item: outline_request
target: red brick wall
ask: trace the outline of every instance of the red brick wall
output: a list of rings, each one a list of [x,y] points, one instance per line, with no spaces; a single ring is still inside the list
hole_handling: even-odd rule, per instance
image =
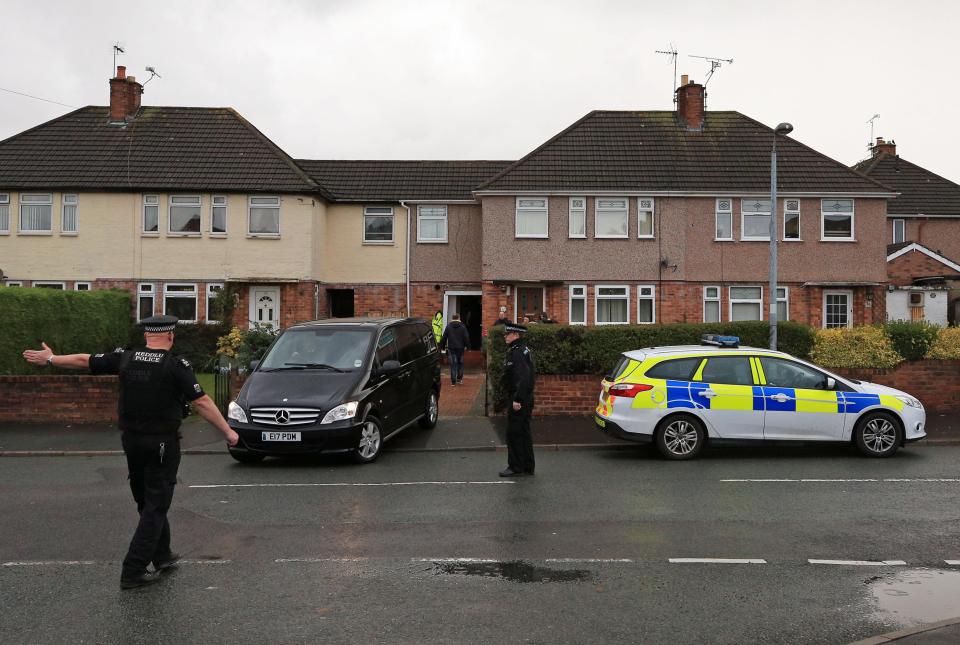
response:
[[[437,311],[443,311],[443,305],[444,293],[450,291],[481,291],[481,286],[477,283],[455,283],[443,282],[439,283],[430,282],[426,283],[411,283],[412,302],[411,315],[431,320]],[[482,318],[489,323],[497,318],[496,314],[487,321],[486,308]]]
[[[602,377],[590,375],[541,375],[537,377],[534,416],[563,415],[586,415],[592,413],[597,405]]]
[[[891,283],[898,285],[911,285],[914,277],[925,277],[943,275],[960,276],[960,273],[923,253],[913,250],[888,262],[888,276]]]
[[[0,422],[116,422],[119,387],[118,378],[111,376],[46,375],[42,376],[0,376]]]

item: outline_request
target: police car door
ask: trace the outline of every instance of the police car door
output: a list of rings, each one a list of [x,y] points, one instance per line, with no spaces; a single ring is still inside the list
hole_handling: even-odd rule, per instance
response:
[[[698,369],[691,385],[691,394],[695,400],[705,405],[701,412],[720,438],[747,439],[763,439],[764,413],[762,402],[758,405],[754,395],[754,374],[749,357],[745,355],[710,355]]]
[[[782,358],[761,356],[755,359],[763,385],[762,387],[766,409],[764,438],[779,440],[841,440],[843,432],[845,415],[839,412],[837,392],[827,389],[827,376],[814,368]]]

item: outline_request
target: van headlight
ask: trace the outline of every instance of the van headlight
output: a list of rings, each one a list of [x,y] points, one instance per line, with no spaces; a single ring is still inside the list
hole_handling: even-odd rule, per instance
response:
[[[922,403],[916,398],[909,395],[903,394],[901,395],[896,395],[895,399],[896,398],[903,403],[908,406],[916,408],[921,409],[923,408]]]
[[[320,424],[326,424],[354,418],[356,414],[358,406],[358,402],[354,401],[339,405],[327,412]]]
[[[248,423],[247,417],[241,406],[234,401],[231,401],[228,406],[227,417],[229,419],[237,421],[244,424]]]

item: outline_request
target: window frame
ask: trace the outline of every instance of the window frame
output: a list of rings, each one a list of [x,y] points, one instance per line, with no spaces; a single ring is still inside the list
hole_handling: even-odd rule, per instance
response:
[[[629,209],[630,199],[626,197],[594,197],[594,212],[595,216],[594,239],[629,239]],[[599,218],[601,212],[606,213],[619,213],[622,209],[626,232],[622,235],[600,235]],[[605,208],[601,208],[601,204],[604,200],[609,201],[622,200],[624,205],[623,209]]]
[[[914,291],[908,291],[908,308],[923,308],[925,305],[925,293],[922,291]],[[919,297],[919,302],[915,304],[913,300],[915,296]]]
[[[855,204],[856,200],[852,198],[840,198],[831,200],[825,199],[821,199],[821,215],[820,219],[821,227],[821,242],[856,242],[855,229],[855,212],[856,208]],[[824,203],[828,201],[838,202],[843,201],[849,201],[851,209],[849,213],[850,225],[850,235],[847,237],[825,237],[825,217],[828,213],[824,208]],[[831,214],[835,214],[838,212],[834,210]]]
[[[788,242],[802,242],[801,217],[802,201],[798,198],[783,198],[783,221],[781,235],[781,241]],[[797,237],[787,237],[787,218],[791,215],[796,215],[797,223]],[[795,209],[788,209],[788,204],[794,200],[797,204]]]
[[[159,237],[160,233],[160,205],[159,194],[142,194],[141,222],[141,236]],[[147,207],[152,207],[156,208],[157,231],[151,231],[146,230]],[[149,200],[151,199],[155,200],[152,204]]]
[[[76,236],[79,232],[79,195],[76,193],[65,193],[61,195],[61,223],[60,234],[63,236]],[[74,209],[73,219],[74,229],[66,229],[66,211],[68,206],[72,206]],[[68,198],[72,198],[72,201],[68,201]]]
[[[763,236],[746,236],[745,218],[747,215],[744,208],[745,202],[750,201],[760,202],[763,201],[769,201],[769,197],[763,198],[764,197],[749,198],[745,197],[741,199],[741,230],[740,241],[751,241],[770,242],[769,229],[769,219],[771,216],[770,209],[773,208],[769,206],[765,216],[768,218],[767,227],[767,234]],[[758,217],[763,216],[763,212],[758,211],[749,213],[751,217]]]
[[[92,283],[88,281],[76,281],[74,284],[74,289],[72,290],[79,291],[92,291]],[[84,284],[86,288],[82,289],[79,287]]]
[[[532,239],[549,239],[549,198],[545,196],[517,196],[515,202],[515,238]],[[544,212],[545,229],[543,234],[538,233],[530,234],[521,234],[519,231],[519,220],[522,212],[531,213],[539,213],[540,211]],[[525,207],[521,206],[521,200],[543,200],[544,204],[544,208],[536,208],[529,206]]]
[[[229,200],[227,195],[212,195],[210,203],[210,215],[208,231],[209,236],[213,238],[222,238],[227,237],[228,231],[228,204]],[[215,231],[214,226],[217,209],[223,209],[223,231]],[[217,200],[222,200],[222,203],[217,203]]]
[[[0,227],[0,235],[10,235],[10,193],[0,193],[0,209],[5,210],[5,226]],[[0,220],[1,223],[4,220]]]
[[[363,206],[362,229],[362,245],[385,246],[391,246],[396,244],[396,214],[393,206]],[[367,240],[367,226],[366,222],[368,217],[389,217],[391,222],[390,240]],[[384,213],[371,212],[372,209],[380,209],[389,210],[389,213],[383,212]]]
[[[586,217],[587,209],[587,197],[571,196],[568,201],[568,238],[573,239],[587,239]],[[573,229],[574,213],[579,214],[582,224],[583,234],[574,234]],[[574,208],[574,200],[582,200],[582,206]]]
[[[777,314],[778,318],[778,322],[790,320],[789,297],[789,287],[785,286],[781,286],[777,285],[777,292],[776,305],[778,309]],[[779,303],[784,302],[785,316],[781,317],[779,314]],[[781,299],[779,291],[783,291],[784,295]]]
[[[733,311],[734,304],[757,304],[759,307],[759,318],[755,319],[760,321],[764,320],[764,289],[763,285],[730,285],[728,288],[728,321],[734,322]],[[740,298],[734,299],[732,292],[736,288],[756,288],[760,289],[760,296],[755,299],[750,299]]]
[[[718,285],[703,285],[703,322],[722,322],[722,300],[721,287]],[[718,321],[707,321],[707,303],[717,302],[717,307]],[[710,297],[707,295],[709,289],[716,289],[716,297]]]
[[[8,287],[17,288],[22,288],[23,286],[23,281],[13,281],[7,280],[4,286]]]
[[[168,229],[166,233],[167,237],[197,237],[201,236],[203,228],[202,223],[202,217],[203,203],[202,196],[198,194],[170,194],[168,197]],[[172,230],[174,208],[196,208],[199,219],[197,231],[176,231]],[[196,203],[187,204],[183,203],[174,204],[174,199],[195,199]]]
[[[906,222],[904,218],[892,218],[892,243],[896,244],[904,242],[906,238],[906,228],[905,224]],[[898,242],[897,237],[897,226],[899,222],[901,230],[901,238]]]
[[[587,305],[588,289],[586,284],[571,284],[568,289],[568,320],[570,325],[575,325],[586,326],[588,319],[588,309]],[[583,304],[583,317],[582,321],[574,321],[573,316],[572,307],[574,300],[582,300]],[[583,289],[582,295],[576,295],[574,292],[575,289]]]
[[[66,281],[34,280],[31,284],[31,288],[53,288],[59,290],[66,291]]]
[[[223,321],[213,320],[210,317],[210,306],[211,302],[216,295],[224,289],[224,283],[215,282],[213,283],[207,283],[205,287],[205,309],[204,318],[205,324],[216,324]],[[220,290],[214,290],[217,286]]]
[[[163,285],[162,311],[163,315],[167,315],[167,301],[168,297],[178,299],[189,299],[191,295],[172,295],[167,291],[172,287],[186,287],[188,286],[193,288],[192,297],[194,304],[194,318],[190,319],[179,319],[178,323],[198,323],[199,305],[198,299],[199,295],[199,290],[196,283],[180,282],[165,282]],[[184,291],[182,292],[171,292],[174,294],[188,294]]]
[[[619,284],[600,284],[594,286],[595,314],[594,325],[630,325],[630,294],[631,290],[629,285]],[[623,300],[627,300],[625,309],[626,315],[626,320],[622,322],[618,321],[610,322],[611,321],[599,322],[599,308],[598,304],[600,300]],[[605,296],[600,293],[602,289],[623,289],[624,296]]]
[[[249,195],[247,199],[247,232],[246,237],[251,238],[274,239],[279,239],[282,234],[282,224],[281,211],[282,201],[280,196],[268,195]],[[263,209],[275,209],[277,213],[277,228],[276,232],[253,232],[251,229],[251,221],[252,211],[254,208]],[[276,200],[276,204],[254,204],[253,199],[264,199]]]
[[[655,239],[656,235],[655,197],[637,197],[637,239]],[[650,225],[650,234],[641,234],[641,214],[649,213]],[[644,202],[649,200],[649,207],[643,207]]]
[[[637,286],[637,312],[636,323],[645,325],[652,324],[656,324],[656,286],[653,284],[642,284]],[[649,321],[641,320],[640,309],[640,303],[648,300],[651,304],[651,318]],[[650,289],[649,295],[643,295],[643,289]]]
[[[18,203],[18,235],[34,235],[45,236],[53,234],[53,193],[20,193]],[[48,206],[50,210],[50,228],[46,229],[25,229],[23,225],[23,208],[30,205],[39,206]],[[29,201],[25,201],[25,196],[47,197],[47,201],[41,201],[37,200]]]
[[[716,198],[715,203],[715,234],[714,241],[735,241],[734,232],[733,205],[732,198]],[[729,227],[730,233],[729,237],[719,237],[719,223],[721,214],[725,216],[729,219]],[[721,203],[725,201],[729,204],[728,209],[721,209]]]
[[[421,204],[417,206],[417,243],[424,244],[444,244],[449,243],[449,210],[447,204]],[[422,234],[422,223],[424,219],[435,221],[443,221],[443,226],[444,234],[442,238],[425,238]],[[443,215],[424,215],[422,211],[424,208],[433,209],[443,209]]]
[[[757,385],[755,376],[751,365],[750,356],[741,354],[737,355],[723,355],[722,352],[701,357],[705,360],[696,370],[693,375],[692,382],[699,383],[719,384],[746,387],[750,387]],[[710,361],[730,361],[737,360],[746,361],[747,365],[746,373],[751,375],[748,383],[725,383],[724,381],[713,378],[708,379],[704,378],[703,373],[710,365]]]

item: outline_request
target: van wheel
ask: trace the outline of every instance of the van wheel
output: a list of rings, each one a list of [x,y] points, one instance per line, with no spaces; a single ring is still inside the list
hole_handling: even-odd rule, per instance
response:
[[[354,453],[354,459],[359,463],[369,463],[374,461],[380,453],[382,448],[382,424],[374,415],[368,415],[363,424],[359,444]]]
[[[247,464],[260,463],[265,457],[265,455],[254,453],[229,450],[230,456],[239,463]]]
[[[427,398],[426,405],[424,412],[424,416],[418,422],[420,427],[426,429],[432,429],[437,425],[439,410],[438,397],[435,390],[431,390]]]
[[[679,415],[668,418],[659,426],[656,433],[656,444],[659,451],[665,458],[673,460],[687,460],[696,457],[702,450],[706,440],[706,433],[700,420],[692,416],[686,415]]]
[[[896,420],[889,414],[882,412],[871,412],[863,416],[858,422],[854,432],[855,443],[860,452],[866,456],[882,458],[891,456],[896,452],[902,440],[900,427]]]

